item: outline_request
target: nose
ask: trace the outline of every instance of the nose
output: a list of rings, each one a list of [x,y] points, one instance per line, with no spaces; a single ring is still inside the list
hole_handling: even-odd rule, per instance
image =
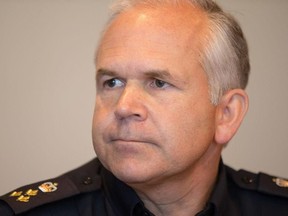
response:
[[[123,91],[122,92],[117,102],[115,110],[115,115],[118,120],[124,120],[144,121],[147,117],[147,108],[145,105],[146,99],[145,101],[144,93],[138,88],[134,88],[127,85]]]

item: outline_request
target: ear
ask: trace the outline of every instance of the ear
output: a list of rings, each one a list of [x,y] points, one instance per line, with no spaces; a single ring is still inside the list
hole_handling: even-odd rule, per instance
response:
[[[237,131],[248,109],[249,100],[246,92],[242,89],[234,89],[225,93],[222,97],[219,103],[216,108],[216,119],[215,123],[216,125],[215,136],[214,138],[216,143],[224,145],[228,143],[232,138]]]

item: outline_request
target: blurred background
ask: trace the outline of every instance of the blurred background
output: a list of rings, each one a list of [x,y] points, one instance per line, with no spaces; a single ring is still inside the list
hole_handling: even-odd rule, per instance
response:
[[[101,30],[109,15],[109,6],[113,0],[0,0],[0,174],[1,172],[0,195],[23,185],[59,175],[82,164],[95,157],[91,139],[91,128],[95,94],[95,69],[93,60],[95,51]],[[246,35],[249,45],[252,70],[248,90],[250,97],[250,110],[239,132],[223,152],[224,162],[237,169],[242,168],[255,172],[261,171],[288,178],[287,160],[288,147],[288,30],[288,0],[216,0],[222,7],[237,17]]]

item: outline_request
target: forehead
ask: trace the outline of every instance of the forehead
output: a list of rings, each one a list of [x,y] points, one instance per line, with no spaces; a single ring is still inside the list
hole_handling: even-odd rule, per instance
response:
[[[179,57],[184,54],[189,55],[198,56],[197,54],[201,48],[201,38],[205,33],[207,19],[205,13],[199,9],[190,5],[180,5],[175,7],[175,5],[165,5],[154,7],[149,7],[142,5],[137,5],[118,15],[116,19],[112,21],[104,34],[98,49],[96,63],[98,63],[99,58],[107,60],[113,58],[114,62],[116,57],[119,59],[131,56],[135,57],[137,54],[140,59],[142,53],[147,59],[147,55],[152,54],[154,58],[164,58],[170,56]]]

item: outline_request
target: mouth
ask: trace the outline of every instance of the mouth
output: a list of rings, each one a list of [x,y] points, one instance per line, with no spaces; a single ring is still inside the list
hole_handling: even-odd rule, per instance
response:
[[[112,144],[121,146],[125,147],[124,146],[128,147],[129,146],[136,146],[134,147],[147,144],[151,144],[152,143],[143,140],[135,139],[113,139],[109,142]]]
[[[114,143],[125,143],[130,144],[128,143],[143,144],[155,144],[155,140],[151,138],[145,136],[145,137],[140,135],[134,136],[128,136],[130,135],[125,136],[121,136],[114,134],[116,135],[109,134],[111,135],[107,137],[109,142]]]
[[[153,137],[144,133],[128,131],[118,130],[110,130],[110,132],[104,135],[104,142],[105,142],[112,147],[119,148],[134,148],[139,150],[140,149],[146,148],[150,146],[157,146],[158,144],[157,140]]]
[[[122,156],[127,155],[137,155],[141,153],[141,152],[145,152],[144,148],[145,150],[148,146],[148,143],[138,139],[122,139],[118,138],[116,139],[112,139],[110,143],[110,145],[114,150],[115,151],[121,154]]]
[[[125,139],[119,138],[115,138],[110,140],[112,141],[110,142],[116,142],[131,143],[144,143],[146,142],[141,140],[135,139]]]
[[[144,148],[151,145],[155,145],[154,141],[150,139],[138,138],[131,138],[115,137],[111,137],[110,141],[109,143],[116,146],[117,147],[126,149],[126,148],[130,149],[131,148]]]

